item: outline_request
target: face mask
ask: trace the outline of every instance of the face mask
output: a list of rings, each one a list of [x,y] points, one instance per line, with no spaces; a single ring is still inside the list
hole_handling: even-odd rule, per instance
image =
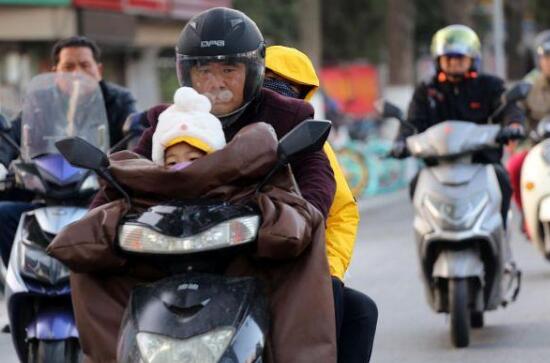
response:
[[[192,161],[184,161],[186,162],[181,162],[174,165],[170,167],[170,170],[173,171],[179,171],[185,168],[191,164],[192,164]]]
[[[228,90],[222,90],[220,91],[206,92],[202,94],[207,97],[208,97],[212,104],[215,104],[219,102],[223,102],[222,103],[231,101],[234,97],[232,92]]]
[[[300,98],[298,93],[292,88],[288,82],[278,79],[265,78],[264,80],[263,87],[274,91],[282,95],[293,98]]]

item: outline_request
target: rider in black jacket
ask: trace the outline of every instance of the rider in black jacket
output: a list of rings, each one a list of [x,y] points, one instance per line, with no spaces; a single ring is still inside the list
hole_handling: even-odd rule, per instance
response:
[[[437,74],[429,81],[421,84],[416,88],[409,107],[407,120],[421,132],[438,123],[448,120],[470,121],[479,124],[487,124],[493,122],[503,124],[505,133],[521,135],[523,131],[524,114],[516,104],[509,104],[494,120],[490,117],[500,104],[505,88],[503,80],[494,76],[478,73],[480,58],[480,42],[474,30],[462,25],[452,25],[442,29],[435,34],[432,41],[432,53],[436,66]],[[502,211],[505,225],[511,197],[511,188],[508,176],[501,164],[502,148],[498,150],[485,151],[474,154],[474,162],[494,164],[503,196]],[[409,128],[402,125],[391,154],[396,157],[406,157],[405,139],[414,132]],[[416,184],[415,177],[411,184],[411,198]]]
[[[85,37],[76,36],[61,40],[55,44],[52,50],[53,72],[79,72],[84,73],[98,81],[104,100],[108,120],[111,146],[123,138],[122,128],[126,119],[130,114],[135,112],[135,100],[129,91],[121,87],[102,80],[102,66],[100,62],[100,51],[96,44]],[[0,231],[0,252],[3,262],[7,265],[14,236],[21,214],[26,211],[34,209],[35,205],[28,202],[31,197],[28,193],[17,191],[12,191],[0,194]],[[0,145],[0,161],[5,168],[18,156],[18,151],[2,139]],[[12,122],[9,136],[19,144],[21,137],[21,114]]]

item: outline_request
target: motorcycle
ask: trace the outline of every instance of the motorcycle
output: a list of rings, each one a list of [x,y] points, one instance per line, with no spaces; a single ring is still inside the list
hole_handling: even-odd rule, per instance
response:
[[[550,117],[546,116],[539,123],[537,129],[532,132],[531,138],[537,143],[529,152],[526,157],[521,172],[521,193],[524,215],[526,226],[530,239],[543,254],[546,259],[550,261],[550,185],[548,178],[550,171]]]
[[[501,206],[502,195],[493,165],[477,164],[472,162],[473,154],[482,150],[500,148],[499,141],[506,141],[506,136],[501,126],[492,124],[482,125],[464,121],[447,121],[434,125],[420,134],[412,124],[404,120],[401,110],[387,101],[383,105],[382,116],[397,118],[404,126],[413,129],[415,134],[405,139],[409,154],[424,161],[427,165],[419,173],[413,198],[414,212],[413,224],[422,278],[429,304],[435,312],[449,314],[451,343],[456,347],[465,347],[469,345],[470,328],[481,328],[484,324],[484,312],[494,310],[500,305],[505,306],[516,299],[520,287],[521,273],[511,261],[511,252],[509,244],[509,233],[504,227]],[[509,104],[525,97],[530,89],[521,83],[504,94],[504,101],[491,118],[495,117]]]
[[[37,76],[29,84],[22,111],[20,159],[11,162],[9,178],[15,186],[33,193],[36,209],[23,213],[17,229],[7,270],[5,292],[12,339],[19,359],[24,362],[80,362],[81,355],[70,295],[69,271],[62,263],[46,254],[45,249],[61,229],[85,215],[90,198],[99,190],[97,176],[91,171],[71,166],[55,148],[55,141],[71,136],[81,136],[101,150],[107,151],[109,138],[107,118],[102,94],[98,82],[84,75],[50,73]]]
[[[197,362],[205,363],[228,362],[261,362],[269,323],[267,304],[260,282],[252,277],[229,277],[221,275],[227,263],[235,254],[244,253],[254,246],[261,223],[261,216],[255,206],[207,200],[177,201],[152,207],[142,213],[127,216],[120,222],[117,242],[120,251],[130,258],[139,258],[141,262],[161,266],[171,276],[153,283],[135,287],[131,293],[119,334],[117,361],[122,363]],[[330,122],[306,120],[280,140],[278,148],[279,162],[259,185],[258,190],[281,168],[287,165],[290,158],[305,152],[321,150],[330,130]],[[71,138],[57,142],[57,148],[75,166],[94,171],[119,191],[131,206],[131,200],[127,193],[108,171],[109,162],[105,154],[80,138]]]

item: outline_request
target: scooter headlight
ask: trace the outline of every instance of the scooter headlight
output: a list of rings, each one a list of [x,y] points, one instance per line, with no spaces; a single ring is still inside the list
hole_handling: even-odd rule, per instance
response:
[[[453,200],[449,199],[444,201],[430,195],[426,196],[424,203],[431,216],[445,229],[453,229],[470,228],[474,223],[479,214],[489,200],[488,193],[482,192],[465,199],[457,199]]]
[[[233,219],[214,226],[198,234],[186,237],[176,237],[164,235],[149,228],[134,224],[125,224],[120,227],[119,234],[119,242],[122,249],[130,252],[167,254],[188,253],[196,252],[238,245],[256,240],[260,222],[259,215],[250,216]]]
[[[156,334],[141,332],[137,334],[137,341],[142,360],[146,363],[163,363],[190,362],[213,363],[218,362],[234,336],[234,329],[230,327],[223,327],[193,338],[182,340]]]

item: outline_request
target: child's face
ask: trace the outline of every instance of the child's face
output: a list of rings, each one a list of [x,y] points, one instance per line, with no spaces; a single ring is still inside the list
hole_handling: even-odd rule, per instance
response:
[[[205,155],[206,153],[199,149],[192,146],[185,142],[181,142],[172,146],[171,146],[165,150],[165,167],[171,167],[179,163],[186,162],[191,162]]]

